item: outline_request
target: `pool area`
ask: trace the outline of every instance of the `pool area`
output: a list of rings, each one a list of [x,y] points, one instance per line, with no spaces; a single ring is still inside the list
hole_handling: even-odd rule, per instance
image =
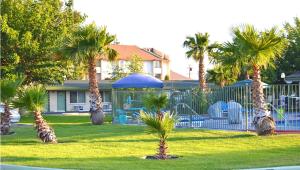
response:
[[[202,128],[215,129],[236,130],[254,130],[254,126],[252,125],[253,115],[249,114],[248,119],[244,118],[247,117],[244,115],[240,122],[241,123],[230,123],[227,117],[215,118],[209,117],[209,115],[189,115],[185,114],[183,115],[178,115],[179,120],[176,124],[176,128]],[[300,130],[300,113],[286,113],[286,119],[275,119],[276,129],[279,130]],[[276,113],[272,113],[272,117],[276,118],[277,117]]]
[[[205,94],[201,94],[197,89],[177,89],[147,88],[142,89],[138,88],[134,85],[130,84],[131,89],[117,88],[113,89],[113,108],[112,106],[113,123],[126,124],[143,124],[139,118],[140,109],[146,112],[156,113],[152,110],[147,110],[143,103],[144,97],[150,94],[159,95],[163,93],[167,94],[169,101],[169,105],[163,111],[170,111],[178,116],[178,122],[175,124],[176,128],[203,128],[212,129],[235,130],[241,131],[248,130],[254,130],[253,121],[255,109],[252,101],[251,86],[234,87],[228,86],[223,88],[213,87]],[[300,89],[299,85],[267,85],[269,86],[264,88],[264,95],[266,98],[266,106],[275,122],[277,130],[291,130],[300,131]]]

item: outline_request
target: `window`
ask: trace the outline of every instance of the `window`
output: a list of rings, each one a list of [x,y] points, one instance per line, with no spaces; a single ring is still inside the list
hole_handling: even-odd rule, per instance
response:
[[[160,61],[154,61],[153,64],[154,64],[154,68],[161,68],[161,64]]]
[[[155,77],[159,79],[161,79],[161,74],[155,74]]]
[[[70,103],[85,103],[85,91],[70,91]]]
[[[102,94],[105,94],[101,96],[103,96],[103,101],[106,102],[111,102],[111,92],[109,91],[107,91]]]
[[[120,60],[119,63],[119,67],[124,68],[125,68],[126,64],[126,61],[124,60]]]

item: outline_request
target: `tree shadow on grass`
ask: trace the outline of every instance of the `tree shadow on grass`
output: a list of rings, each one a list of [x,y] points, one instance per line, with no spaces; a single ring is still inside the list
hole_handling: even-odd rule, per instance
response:
[[[169,139],[169,141],[173,141],[190,140],[210,140],[227,139],[232,139],[249,138],[254,137],[257,135],[250,134],[246,134],[230,135],[222,136],[222,134],[219,134],[219,136],[203,136],[187,137],[173,137]]]
[[[103,125],[105,126],[95,126],[84,124],[68,124],[66,125],[55,125],[53,128],[58,139],[58,143],[74,143],[79,141],[86,140],[89,142],[99,139],[112,138],[126,136],[132,136],[144,134],[144,128],[136,126],[129,126],[131,127],[119,125],[111,126]],[[31,129],[30,137],[33,139],[30,139],[28,134],[24,135],[23,134],[18,136],[17,134],[12,138],[8,138],[4,140],[2,139],[1,144],[6,145],[36,145],[37,143],[41,143],[37,137],[34,128]]]
[[[88,123],[82,123],[80,124],[58,124],[53,127],[58,138],[58,143],[74,143],[79,142],[83,143],[94,142],[154,142],[158,140],[154,137],[149,139],[133,139],[122,139],[117,137],[130,136],[145,135],[145,127],[141,126],[108,125],[98,126],[93,126]],[[187,129],[183,130],[178,130],[179,133],[189,132],[193,132],[197,131],[204,134],[203,136],[180,136],[170,137],[168,141],[176,141],[199,140],[211,140],[226,139],[245,138],[249,138],[255,136],[254,134],[247,134],[241,133],[231,135],[225,134],[218,132],[210,130],[200,130]],[[41,143],[38,138],[27,139],[29,137],[25,135],[21,135],[13,139],[2,140],[0,144],[7,145],[36,145],[37,143]],[[32,135],[34,132],[34,137],[36,132],[35,133],[33,128]],[[113,140],[108,138],[117,138]]]
[[[233,139],[246,138],[250,138],[255,136],[256,135],[248,134],[239,134],[239,135],[221,136],[205,136],[187,137],[172,137],[168,138],[168,141],[188,141],[193,140],[197,141],[206,140],[211,140],[228,139]],[[119,142],[123,143],[132,142],[157,142],[158,140],[158,139],[153,137],[153,139],[127,139],[109,140],[95,140],[92,142]]]

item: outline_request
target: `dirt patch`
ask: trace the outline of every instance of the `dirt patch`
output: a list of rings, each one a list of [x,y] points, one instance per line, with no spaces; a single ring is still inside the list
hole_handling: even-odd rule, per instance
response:
[[[157,156],[149,155],[142,158],[144,159],[155,160],[159,160]],[[173,155],[169,155],[168,154],[167,159],[178,159],[179,157],[180,156]]]

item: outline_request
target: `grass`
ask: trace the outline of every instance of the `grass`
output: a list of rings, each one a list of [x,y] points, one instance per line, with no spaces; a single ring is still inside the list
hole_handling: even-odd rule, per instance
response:
[[[244,132],[224,131],[212,130],[178,129],[170,135],[168,145],[170,150],[170,154],[183,156],[176,160],[167,160],[163,161],[155,160],[145,160],[140,158],[146,155],[154,155],[158,142],[155,135],[145,134],[145,127],[139,126],[114,125],[107,123],[101,126],[91,126],[88,116],[44,116],[55,130],[59,143],[57,144],[43,144],[36,138],[36,134],[32,126],[13,127],[16,134],[9,136],[2,136],[1,147],[1,153],[2,163],[10,164],[62,168],[79,169],[120,169],[124,170],[141,169],[219,169],[230,169],[260,167],[291,165],[300,165],[300,135],[295,134],[264,137],[257,136],[253,133]],[[33,122],[33,117],[27,116],[22,118],[21,122],[27,124]]]

